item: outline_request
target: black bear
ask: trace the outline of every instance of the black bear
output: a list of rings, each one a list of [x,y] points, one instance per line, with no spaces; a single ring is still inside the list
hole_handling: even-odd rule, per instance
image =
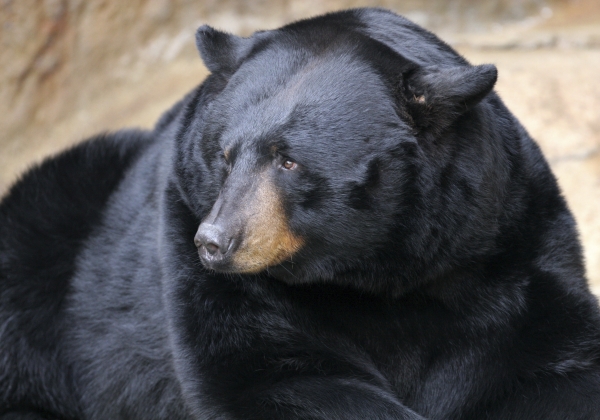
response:
[[[473,66],[432,34],[385,9],[358,9],[325,15],[243,38],[202,26],[197,33],[197,47],[212,75],[162,117],[153,131],[124,131],[91,139],[27,172],[5,196],[0,207],[0,419],[560,419],[600,419],[600,314],[597,301],[587,288],[575,222],[538,147],[492,90],[498,73],[493,65]]]

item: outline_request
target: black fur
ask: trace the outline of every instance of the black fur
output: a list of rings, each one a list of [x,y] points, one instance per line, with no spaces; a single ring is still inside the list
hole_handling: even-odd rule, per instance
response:
[[[600,419],[600,315],[597,301],[587,288],[575,223],[541,151],[492,90],[497,75],[494,65],[473,66],[429,32],[392,13],[377,9],[359,9],[317,17],[243,39],[203,26],[197,33],[198,48],[213,75],[166,114],[151,132],[125,131],[92,139],[28,171],[0,203],[0,419],[557,419]],[[287,229],[303,244],[293,254],[255,274],[240,274],[226,259],[217,272],[202,265],[193,237],[208,213],[235,218],[240,227],[254,216],[231,210],[245,204],[262,179],[268,179]],[[285,161],[298,165],[287,171]]]

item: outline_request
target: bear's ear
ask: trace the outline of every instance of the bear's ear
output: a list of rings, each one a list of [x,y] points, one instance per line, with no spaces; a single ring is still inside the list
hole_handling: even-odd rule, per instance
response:
[[[458,118],[480,102],[493,88],[497,79],[497,68],[493,65],[488,64],[476,66],[434,67],[419,68],[404,77],[404,90],[409,112],[418,129],[440,131],[446,128]]]
[[[239,66],[244,58],[249,52],[253,43],[251,38],[243,38],[217,30],[207,25],[203,25],[196,31],[196,44],[201,57],[208,69],[213,73],[220,72],[230,76]]]

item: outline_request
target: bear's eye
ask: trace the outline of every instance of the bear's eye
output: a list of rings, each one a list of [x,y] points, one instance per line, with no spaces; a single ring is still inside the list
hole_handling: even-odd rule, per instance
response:
[[[225,164],[227,173],[230,173],[232,168],[232,163],[230,160],[230,155],[229,150],[225,150],[227,151],[221,153],[220,156],[220,157]]]
[[[289,159],[284,159],[282,165],[283,168],[287,170],[293,170],[297,168],[298,164],[295,162]]]

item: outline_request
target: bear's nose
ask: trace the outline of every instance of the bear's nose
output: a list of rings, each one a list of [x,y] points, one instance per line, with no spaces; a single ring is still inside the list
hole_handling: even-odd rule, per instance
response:
[[[231,239],[229,235],[227,235],[224,229],[218,225],[214,225],[209,223],[202,223],[199,228],[194,238],[194,242],[199,251],[200,255],[203,260],[210,260],[214,261],[223,259],[223,258],[229,249],[231,244]]]

